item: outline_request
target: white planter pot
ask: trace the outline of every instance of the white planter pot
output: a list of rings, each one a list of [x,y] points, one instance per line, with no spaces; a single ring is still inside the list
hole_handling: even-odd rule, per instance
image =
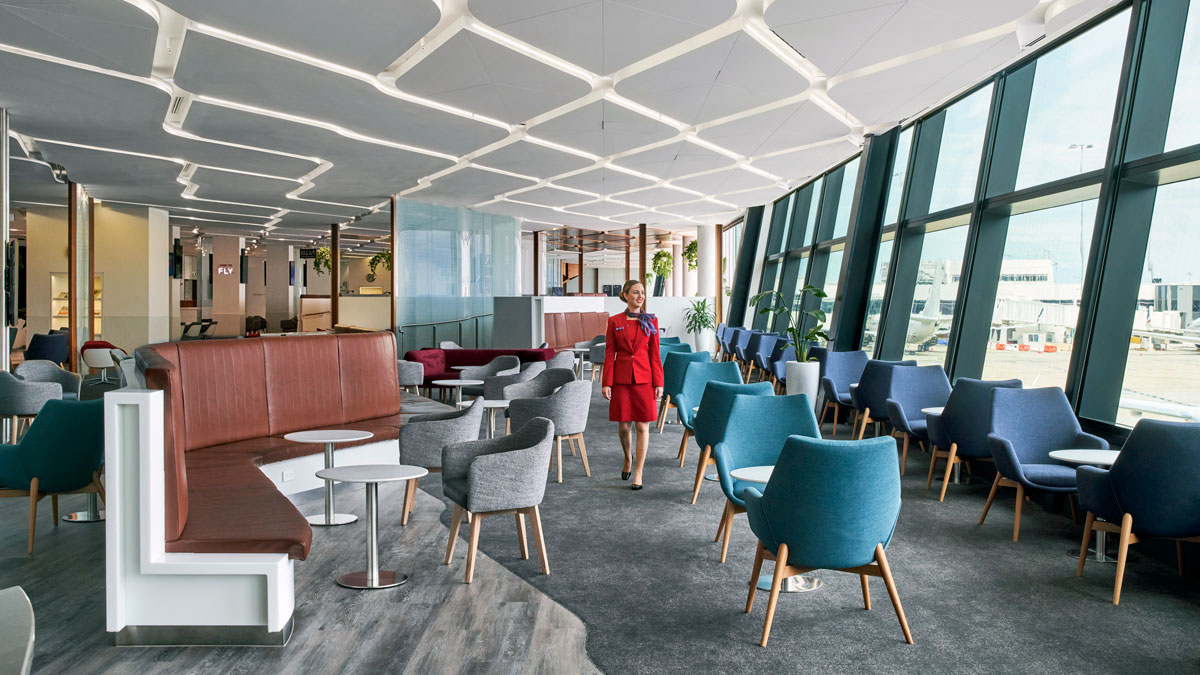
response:
[[[820,364],[816,361],[799,362],[795,361],[789,361],[785,364],[786,376],[786,390],[788,395],[806,394],[815,411],[820,375]]]

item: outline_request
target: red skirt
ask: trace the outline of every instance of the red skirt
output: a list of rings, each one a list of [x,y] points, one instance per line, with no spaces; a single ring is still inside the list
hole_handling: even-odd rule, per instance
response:
[[[613,384],[610,405],[610,421],[625,422],[657,422],[657,407],[652,385],[648,383],[641,384]]]

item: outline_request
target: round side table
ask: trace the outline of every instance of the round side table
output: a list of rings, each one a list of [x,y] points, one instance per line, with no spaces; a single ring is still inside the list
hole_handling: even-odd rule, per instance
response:
[[[324,457],[325,471],[334,467],[333,449],[335,444],[369,439],[373,437],[373,432],[351,430],[312,430],[290,433],[283,436],[287,440],[300,443],[324,443]],[[352,514],[336,513],[334,507],[333,483],[329,480],[325,480],[324,514],[305,517],[311,525],[322,526],[332,526],[348,524],[356,521],[357,517]],[[319,478],[321,472],[316,472]]]
[[[1116,460],[1120,451],[1114,450],[1090,449],[1065,449],[1052,451],[1048,454],[1051,458],[1064,463],[1075,465],[1089,465],[1104,468],[1110,467]],[[1095,534],[1095,544],[1094,549],[1089,549],[1089,553],[1094,553],[1093,560],[1097,562],[1108,563],[1115,563],[1117,559],[1106,555],[1107,531],[1096,529]],[[1072,549],[1067,552],[1072,558],[1079,559],[1079,550]]]
[[[750,482],[766,484],[770,480],[774,466],[751,466],[733,470],[729,474],[735,479]],[[780,592],[806,592],[819,589],[824,583],[818,578],[813,576],[797,575],[785,579]],[[759,590],[771,591],[772,577],[760,574],[760,578],[757,584]]]
[[[364,483],[366,487],[366,508],[367,530],[366,546],[367,570],[345,574],[337,579],[337,583],[346,588],[371,590],[394,587],[406,583],[409,579],[408,575],[389,570],[380,570],[378,562],[378,483],[419,479],[429,473],[425,468],[407,465],[354,465],[327,469],[317,472],[317,476],[329,481]]]
[[[447,388],[453,388],[455,392],[454,405],[461,403],[462,387],[469,386],[479,386],[484,385],[484,381],[475,379],[445,379],[443,380],[433,380],[431,384]]]

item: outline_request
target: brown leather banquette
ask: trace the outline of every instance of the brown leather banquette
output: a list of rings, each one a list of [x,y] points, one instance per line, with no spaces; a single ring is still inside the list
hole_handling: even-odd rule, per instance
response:
[[[144,372],[147,388],[164,390],[167,552],[230,553],[284,553],[295,559],[305,559],[312,541],[312,529],[293,505],[256,466],[324,451],[320,445],[291,443],[282,435],[307,429],[352,428],[374,432],[373,442],[397,438],[399,427],[418,410],[401,413],[403,397],[397,383],[395,341],[391,332],[180,342],[145,345],[135,352],[139,368]]]

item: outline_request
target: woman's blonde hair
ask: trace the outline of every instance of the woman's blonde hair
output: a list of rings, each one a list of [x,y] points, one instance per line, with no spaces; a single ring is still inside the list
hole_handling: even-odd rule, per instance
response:
[[[630,279],[625,282],[618,297],[623,301],[628,302],[627,295],[634,285],[642,284],[644,288],[646,286],[643,282],[636,279]]]

